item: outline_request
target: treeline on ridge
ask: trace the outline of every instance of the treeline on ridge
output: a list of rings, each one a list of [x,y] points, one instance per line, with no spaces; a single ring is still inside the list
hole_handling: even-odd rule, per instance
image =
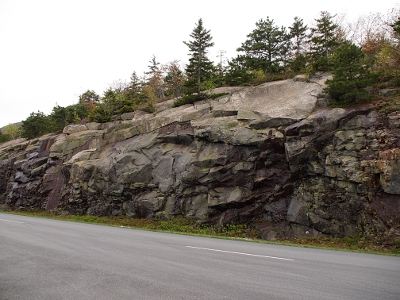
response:
[[[190,40],[183,43],[188,46],[190,58],[183,71],[180,66],[180,62],[177,60],[161,65],[153,54],[147,71],[140,77],[134,71],[129,81],[116,81],[104,91],[102,97],[89,89],[79,96],[78,103],[67,107],[55,106],[49,116],[41,112],[32,113],[17,130],[13,127],[0,132],[0,143],[17,137],[32,138],[48,133],[60,131],[68,124],[91,122],[108,122],[116,115],[137,110],[155,112],[156,103],[170,99],[175,99],[175,106],[191,103],[210,97],[210,93],[214,88],[224,86],[255,85],[270,81],[291,78],[298,74],[313,74],[317,72],[332,72],[333,79],[327,81],[326,93],[339,104],[355,103],[369,99],[377,88],[383,85],[397,87],[400,83],[400,11],[393,10],[387,17],[377,14],[361,17],[355,23],[344,25],[344,20],[323,10],[312,26],[307,26],[301,18],[295,17],[292,25],[287,28],[276,24],[274,20],[267,17],[256,22],[255,27],[237,49],[237,56],[226,61],[223,56],[225,51],[220,51],[220,62],[216,64],[208,58],[209,49],[214,46],[210,30],[205,29],[202,19],[199,19],[190,35]]]

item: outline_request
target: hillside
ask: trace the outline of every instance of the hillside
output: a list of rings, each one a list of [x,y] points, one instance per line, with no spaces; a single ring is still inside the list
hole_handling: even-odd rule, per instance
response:
[[[359,234],[375,237],[388,244],[393,244],[400,236],[400,158],[400,113],[381,114],[371,105],[362,105],[352,108],[326,108],[327,100],[322,93],[326,76],[320,76],[306,81],[300,78],[267,83],[254,87],[219,88],[218,92],[227,92],[226,96],[170,109],[171,102],[159,103],[155,115],[138,111],[122,115],[119,120],[103,124],[97,123],[67,126],[62,134],[45,136],[34,140],[19,140],[0,145],[0,204],[13,210],[30,209],[41,209],[63,214],[85,214],[115,216],[125,216],[131,218],[169,218],[175,216],[195,218],[201,222],[217,224],[244,223],[255,229],[261,238],[270,240],[293,236],[315,236],[322,235],[341,236]]]

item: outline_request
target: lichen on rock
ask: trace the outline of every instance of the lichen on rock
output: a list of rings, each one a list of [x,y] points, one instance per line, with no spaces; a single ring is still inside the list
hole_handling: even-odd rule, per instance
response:
[[[273,239],[285,236],[309,236],[324,235],[341,236],[357,234],[373,235],[389,243],[400,237],[400,112],[384,115],[368,105],[355,108],[318,108],[318,99],[322,94],[323,78],[315,82],[308,80],[289,80],[265,84],[256,87],[224,88],[228,95],[217,99],[176,108],[160,105],[155,115],[137,112],[105,124],[89,123],[82,126],[68,126],[62,134],[45,136],[38,139],[13,141],[0,145],[0,205],[16,210],[27,209],[39,209],[84,214],[118,216],[133,218],[167,218],[178,215],[197,219],[202,222],[218,224],[246,223],[258,230],[260,238]]]

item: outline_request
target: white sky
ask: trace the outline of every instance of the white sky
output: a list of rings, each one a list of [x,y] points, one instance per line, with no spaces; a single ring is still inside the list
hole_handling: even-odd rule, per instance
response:
[[[210,30],[215,46],[209,51],[209,57],[217,61],[218,50],[226,51],[225,58],[231,58],[237,55],[236,49],[246,40],[246,36],[255,28],[255,24],[259,19],[269,17],[279,26],[290,26],[295,16],[300,16],[308,26],[325,10],[332,14],[343,13],[350,19],[376,12],[386,13],[398,5],[398,0],[363,1],[339,0],[326,1],[290,0],[250,0],[246,1],[204,0],[200,1],[168,0],[32,0],[0,0],[0,127],[27,119],[30,113],[40,111],[49,114],[55,105],[66,106],[77,103],[79,95],[89,89],[94,90],[100,95],[116,80],[128,80],[134,70],[141,77],[154,53],[158,62],[162,64],[175,60],[180,60],[183,66],[188,60],[188,48],[182,42],[190,40],[189,36],[199,18],[202,18],[204,27]]]

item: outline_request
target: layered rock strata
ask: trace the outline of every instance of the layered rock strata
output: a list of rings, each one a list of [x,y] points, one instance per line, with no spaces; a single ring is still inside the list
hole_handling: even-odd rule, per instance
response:
[[[167,218],[180,215],[215,224],[246,223],[257,230],[262,238],[275,239],[285,236],[313,236],[323,234],[337,236],[360,234],[377,237],[388,243],[393,243],[400,235],[400,112],[383,115],[367,105],[349,109],[318,108],[326,100],[321,92],[326,78],[322,77],[311,81],[288,80],[254,87],[220,89],[229,94],[216,100],[205,101],[172,109],[165,103],[160,104],[156,115],[137,112],[122,116],[120,120],[103,124],[92,123],[66,126],[62,134],[45,136],[34,140],[19,140],[0,145],[0,205],[14,209],[44,209],[60,213],[123,216],[134,218]]]

